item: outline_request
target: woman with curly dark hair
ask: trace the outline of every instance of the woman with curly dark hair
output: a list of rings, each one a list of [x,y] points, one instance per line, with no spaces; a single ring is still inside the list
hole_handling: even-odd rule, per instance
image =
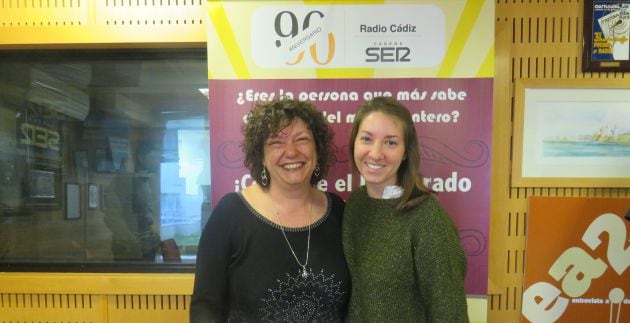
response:
[[[247,116],[243,127],[245,164],[256,182],[242,191],[228,194],[223,197],[212,213],[200,239],[194,287],[190,311],[191,322],[227,321],[320,322],[343,321],[349,292],[349,277],[341,246],[341,218],[345,204],[338,196],[315,189],[315,184],[325,176],[332,161],[332,131],[320,112],[310,103],[286,99],[256,104]]]

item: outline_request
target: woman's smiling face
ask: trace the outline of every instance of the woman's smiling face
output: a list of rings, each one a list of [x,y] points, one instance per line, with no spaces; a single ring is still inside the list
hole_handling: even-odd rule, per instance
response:
[[[297,118],[275,136],[267,139],[264,148],[264,164],[269,174],[271,185],[280,185],[285,187],[289,187],[297,185],[310,185],[310,180],[317,163],[317,155],[314,137],[311,131],[301,119]]]
[[[385,187],[391,185],[397,185],[397,175],[398,169],[405,156],[404,137],[403,131],[400,125],[392,117],[377,111],[369,114],[361,121],[354,144],[354,161],[358,170],[365,180],[369,195],[373,197],[380,198]]]

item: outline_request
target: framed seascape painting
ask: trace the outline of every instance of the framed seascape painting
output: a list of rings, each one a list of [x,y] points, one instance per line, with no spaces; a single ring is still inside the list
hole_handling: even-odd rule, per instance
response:
[[[512,164],[512,185],[518,187],[630,187],[630,80],[585,79],[573,80],[517,80],[515,86],[514,124]]]

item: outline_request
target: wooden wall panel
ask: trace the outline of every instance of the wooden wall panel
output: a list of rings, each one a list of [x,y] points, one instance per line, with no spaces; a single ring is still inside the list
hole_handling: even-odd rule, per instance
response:
[[[188,306],[191,297],[187,295],[94,295],[72,294],[39,294],[1,293],[0,298],[0,323],[25,322],[71,322],[76,323],[125,322],[140,322],[165,323],[188,322]]]
[[[188,308],[192,291],[193,274],[137,274],[55,273],[0,273],[0,323],[73,322],[81,323],[132,322],[172,323],[188,321]]]
[[[519,322],[520,313],[527,230],[527,199],[532,196],[611,197],[626,197],[630,195],[629,188],[595,188],[535,187],[519,188],[510,186],[514,94],[513,90],[515,80],[528,79],[554,80],[559,79],[627,78],[625,73],[581,73],[581,57],[583,29],[583,0],[498,0],[496,4],[496,19],[495,30],[496,46],[495,103],[494,107],[492,205],[491,211],[488,307],[488,322]]]
[[[0,48],[80,48],[119,47],[123,48],[136,47],[176,47],[189,46],[206,47],[206,0],[24,0],[1,0],[0,5]]]
[[[166,323],[177,322],[188,322],[188,305],[190,302],[190,296],[186,295],[115,295],[113,296],[108,296],[108,322],[162,322]]]
[[[0,295],[0,323],[21,322],[43,322],[47,321],[58,322],[97,323],[106,322],[107,304],[107,300],[103,296],[75,294],[34,294],[12,293],[4,293]]]

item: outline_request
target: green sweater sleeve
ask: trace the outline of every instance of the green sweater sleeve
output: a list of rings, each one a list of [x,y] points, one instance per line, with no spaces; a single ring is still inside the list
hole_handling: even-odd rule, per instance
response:
[[[420,300],[424,304],[428,322],[468,322],[467,307],[464,284],[466,272],[466,258],[460,243],[456,228],[452,221],[445,211],[434,198],[429,198],[413,211],[415,225],[411,232],[413,249],[416,280],[419,288]]]

